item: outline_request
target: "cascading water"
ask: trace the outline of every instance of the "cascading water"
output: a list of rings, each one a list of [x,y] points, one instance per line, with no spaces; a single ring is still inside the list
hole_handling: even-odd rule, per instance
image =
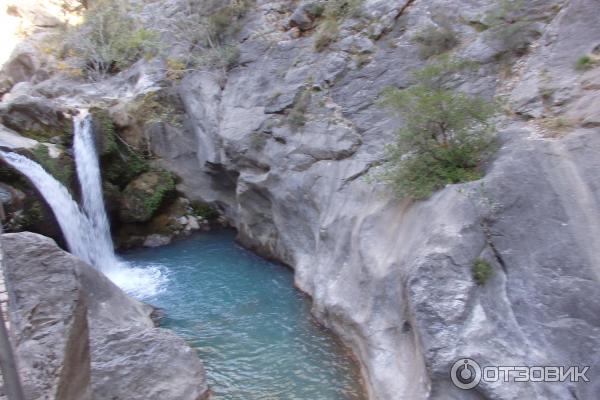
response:
[[[90,226],[87,231],[94,234],[94,242],[88,244],[87,261],[105,271],[119,264],[113,251],[114,247],[110,232],[109,223],[105,209],[101,184],[101,176],[98,158],[95,147],[95,143],[91,116],[74,119],[74,144],[73,144],[77,174],[81,187],[82,207]]]
[[[8,153],[0,150],[0,156],[10,165],[27,177],[38,190],[52,209],[62,231],[71,253],[104,273],[116,284],[129,293],[140,298],[155,295],[164,284],[165,278],[158,268],[133,268],[115,256],[108,219],[105,210],[102,191],[100,168],[96,151],[91,116],[84,114],[74,119],[74,151],[78,178],[81,186],[83,207],[79,207],[65,187],[37,163],[17,153]]]

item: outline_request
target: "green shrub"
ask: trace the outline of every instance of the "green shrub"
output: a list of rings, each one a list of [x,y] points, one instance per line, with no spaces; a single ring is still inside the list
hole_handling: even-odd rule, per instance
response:
[[[575,65],[575,69],[579,71],[585,71],[593,68],[596,63],[596,59],[595,61],[594,58],[589,55],[582,55],[577,61]]]
[[[434,26],[430,26],[417,33],[413,38],[413,41],[418,44],[421,57],[425,58],[425,59],[445,53],[451,50],[459,44],[459,41],[456,32],[448,25],[443,25],[438,27]]]
[[[143,57],[153,55],[158,51],[159,43],[159,37],[158,33],[140,26],[139,22],[128,15],[129,2],[125,1],[109,0],[99,0],[93,2],[84,15],[84,24],[67,33],[64,55],[73,63],[70,67],[77,67],[84,71],[89,78],[96,80],[104,78],[109,74],[118,72],[128,67]]]
[[[483,285],[496,274],[495,273],[491,265],[487,261],[477,258],[473,264],[472,269],[472,274],[473,278],[478,285]]]
[[[482,175],[478,168],[483,158],[492,149],[492,137],[493,127],[489,120],[495,113],[495,106],[486,100],[459,92],[446,87],[446,80],[450,79],[456,71],[468,65],[461,61],[444,58],[439,62],[426,67],[415,73],[416,84],[404,90],[393,88],[385,89],[380,103],[404,119],[404,126],[398,131],[395,142],[387,148],[387,160],[381,173],[377,177],[391,186],[400,198],[409,197],[415,199],[424,199],[447,184],[458,183],[477,179]]]

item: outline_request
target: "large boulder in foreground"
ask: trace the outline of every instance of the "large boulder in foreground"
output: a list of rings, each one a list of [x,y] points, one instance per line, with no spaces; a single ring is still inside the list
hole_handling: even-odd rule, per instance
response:
[[[27,399],[84,400],[145,400],[160,399],[197,400],[207,398],[208,392],[204,369],[195,352],[180,338],[170,331],[155,327],[150,317],[153,308],[129,297],[102,274],[70,254],[63,251],[50,239],[40,235],[27,232],[2,235],[2,245],[5,255],[4,267],[10,302],[12,329],[17,342],[16,351]]]

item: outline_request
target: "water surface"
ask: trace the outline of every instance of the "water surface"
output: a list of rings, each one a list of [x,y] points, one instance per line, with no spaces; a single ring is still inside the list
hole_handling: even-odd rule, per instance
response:
[[[358,368],[348,352],[328,331],[317,325],[310,315],[308,299],[293,287],[293,273],[287,268],[267,261],[235,245],[233,232],[225,231],[214,233],[197,235],[162,248],[136,250],[123,256],[137,267],[159,267],[167,277],[167,283],[162,291],[143,300],[165,310],[167,316],[163,322],[163,326],[174,330],[196,348],[206,367],[214,400],[361,400],[365,398],[361,388]]]

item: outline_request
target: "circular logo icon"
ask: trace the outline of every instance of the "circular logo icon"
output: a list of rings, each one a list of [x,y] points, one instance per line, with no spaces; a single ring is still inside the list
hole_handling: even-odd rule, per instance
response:
[[[452,381],[455,386],[461,389],[467,390],[475,388],[480,382],[482,378],[482,370],[478,363],[469,358],[463,358],[456,361],[453,365],[450,372]]]

